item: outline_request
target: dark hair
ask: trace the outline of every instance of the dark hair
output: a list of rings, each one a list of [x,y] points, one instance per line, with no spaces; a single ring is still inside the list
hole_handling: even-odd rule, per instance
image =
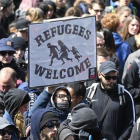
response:
[[[84,99],[86,92],[86,88],[83,82],[73,83],[75,82],[71,83],[70,83],[66,86],[73,89],[75,95],[78,96],[82,96]]]
[[[101,31],[102,30],[102,26],[100,21],[96,21],[96,31]]]
[[[36,7],[40,8],[43,12],[45,16],[46,12],[47,14],[49,10],[48,4],[47,6],[47,3],[43,2],[37,2],[36,5]]]
[[[81,17],[82,15],[82,11],[77,7],[72,7],[68,9],[65,14],[65,17],[72,16]]]
[[[97,56],[99,56],[108,57],[109,55],[108,51],[104,48],[97,48]]]
[[[105,7],[105,4],[103,0],[94,0],[87,6],[90,8],[92,8],[94,4],[96,4],[100,5],[103,9],[104,11]]]
[[[104,39],[105,41],[105,45],[104,45],[106,50],[109,52],[109,55],[113,55],[115,53],[116,49],[116,48],[113,36],[111,31],[106,28],[103,28]]]

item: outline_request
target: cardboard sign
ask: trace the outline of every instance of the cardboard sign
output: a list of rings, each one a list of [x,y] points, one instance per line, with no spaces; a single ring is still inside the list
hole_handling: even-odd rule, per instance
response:
[[[96,78],[95,72],[96,66],[96,36],[95,21],[95,17],[86,17],[84,18],[65,19],[61,18],[60,20],[38,24],[33,24],[29,25],[29,87],[36,87],[40,86],[53,85],[70,82],[79,81],[89,80],[91,78]]]

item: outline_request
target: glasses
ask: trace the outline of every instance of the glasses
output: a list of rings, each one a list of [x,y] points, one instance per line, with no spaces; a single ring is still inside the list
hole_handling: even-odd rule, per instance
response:
[[[46,126],[50,129],[54,129],[55,127],[58,128],[59,128],[60,124],[59,123],[55,123],[51,121],[47,122]]]
[[[70,96],[69,95],[59,94],[55,96],[63,100],[66,98],[69,100],[70,100]]]
[[[16,52],[8,51],[10,52],[2,51],[1,50],[0,55],[2,55],[4,57],[8,54],[10,56],[11,56]]]
[[[109,80],[114,79],[112,80],[117,80],[118,76],[106,76],[102,74],[101,75],[106,79],[104,80]]]
[[[13,131],[14,130],[0,130],[0,135],[4,136],[5,134],[12,135]]]
[[[101,14],[103,11],[104,10],[99,10],[93,9],[96,13],[100,12]]]

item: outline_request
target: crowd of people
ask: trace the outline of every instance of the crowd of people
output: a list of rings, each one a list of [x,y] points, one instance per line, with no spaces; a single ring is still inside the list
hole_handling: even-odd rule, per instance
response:
[[[0,140],[140,140],[140,70],[140,0],[0,0]],[[96,30],[97,70],[97,75],[96,79],[62,84],[43,87],[29,88],[28,83],[29,78],[28,63],[28,54],[29,48],[28,43],[29,39],[28,37],[29,33],[28,28],[30,24],[40,23],[43,24],[46,20],[67,17],[83,17],[84,21],[89,16],[96,16]],[[52,49],[50,43],[48,43],[48,49]],[[53,60],[51,60],[50,66],[52,66]]]

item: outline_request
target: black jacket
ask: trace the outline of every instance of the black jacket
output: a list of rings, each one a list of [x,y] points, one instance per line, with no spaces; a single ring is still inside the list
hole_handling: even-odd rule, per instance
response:
[[[96,89],[95,94],[93,98],[94,100],[91,105],[91,107],[96,114],[99,122],[101,118],[101,117],[109,98],[112,100],[106,115],[103,122],[102,129],[103,134],[103,138],[105,138],[108,140],[124,140],[129,138],[131,133],[132,128],[134,123],[134,117],[135,117],[134,113],[135,113],[133,109],[134,107],[133,101],[127,91],[125,89],[125,98],[126,102],[125,105],[121,106],[118,94],[118,86],[113,90],[109,92],[102,89],[100,84],[99,84]]]
[[[126,89],[130,92],[134,100],[136,111],[136,116],[139,117],[140,115],[140,83],[139,72],[138,74],[139,69],[137,64],[134,60],[127,72],[126,76],[124,80],[124,85]]]
[[[138,50],[138,48],[136,44],[136,42],[134,36],[129,37],[128,39],[124,40],[129,44],[131,52],[133,53],[133,52]]]

